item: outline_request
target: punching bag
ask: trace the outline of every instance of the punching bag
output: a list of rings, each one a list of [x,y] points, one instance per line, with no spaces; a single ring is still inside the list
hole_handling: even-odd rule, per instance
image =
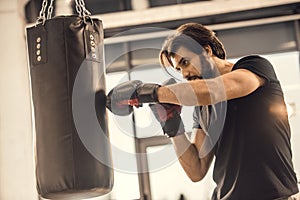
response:
[[[51,18],[52,0],[49,6],[47,18],[45,13],[48,1],[44,0],[41,12],[36,25],[27,28],[27,39],[33,113],[35,154],[36,178],[38,192],[41,197],[49,199],[80,199],[104,195],[111,191],[113,184],[113,171],[105,105],[105,77],[103,35],[102,20],[91,18],[82,1],[75,0],[78,15],[66,16],[58,16]]]

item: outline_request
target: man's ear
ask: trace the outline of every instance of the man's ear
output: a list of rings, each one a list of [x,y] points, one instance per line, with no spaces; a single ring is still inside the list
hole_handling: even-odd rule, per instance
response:
[[[212,56],[213,54],[211,47],[208,45],[204,47],[204,48],[209,56]]]

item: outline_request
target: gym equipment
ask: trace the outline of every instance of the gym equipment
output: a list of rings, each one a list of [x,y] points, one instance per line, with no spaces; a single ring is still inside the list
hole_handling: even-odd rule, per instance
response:
[[[107,128],[107,119],[105,105],[106,100],[105,91],[105,76],[103,48],[103,29],[101,20],[90,17],[91,13],[86,9],[83,0],[76,0],[76,9],[79,15],[65,16],[57,16],[52,19],[53,0],[48,4],[47,0],[43,0],[42,7],[36,25],[27,28],[27,39],[33,112],[35,155],[37,189],[39,194],[42,198],[59,199],[79,199],[100,196],[109,193],[113,186],[113,174],[109,136]],[[80,131],[82,126],[86,126],[86,121],[76,121],[74,116],[82,109],[82,115],[95,116],[99,129],[91,127],[85,132]],[[74,100],[74,93],[80,93],[80,101],[84,104],[90,104],[91,97],[93,109],[88,112],[74,104],[78,99],[78,94]],[[84,142],[83,138],[94,141],[93,146],[89,146]],[[79,82],[80,87],[73,87]],[[79,75],[81,79],[77,80]]]

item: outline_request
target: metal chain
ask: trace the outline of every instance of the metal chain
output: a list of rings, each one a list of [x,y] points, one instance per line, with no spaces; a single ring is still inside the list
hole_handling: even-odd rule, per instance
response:
[[[50,3],[49,8],[48,6],[48,10],[47,13],[48,11],[47,15],[47,19],[51,19],[53,10],[53,1],[55,0],[51,0]]]
[[[48,8],[47,10],[48,0],[43,0],[42,5],[42,7],[40,11],[39,16],[37,19],[36,24],[40,23],[42,22],[43,26],[46,20],[47,19],[51,19],[53,11],[53,4],[54,0],[50,0],[50,3]],[[85,5],[84,0],[75,0],[76,6],[76,10],[79,15],[79,16],[83,18],[85,23],[86,23],[86,18],[88,18],[91,16],[91,12],[90,11],[86,9]],[[46,9],[47,11],[47,18],[46,15]]]
[[[76,6],[76,10],[79,15],[79,16],[84,17],[90,16],[91,14],[91,12],[86,9],[85,5],[84,0],[75,0]]]
[[[75,5],[76,9],[76,10],[80,17],[82,17],[82,13],[83,11],[81,6],[79,2],[77,1],[79,0],[75,0],[76,7]]]
[[[37,24],[41,22],[44,24],[46,19],[46,10],[48,2],[47,0],[43,0],[42,5],[42,7],[39,13],[39,17],[37,19],[36,24]]]
[[[79,0],[80,5],[82,8],[83,13],[83,17],[88,16],[92,15],[91,14],[91,12],[86,9],[85,5],[84,0]]]
[[[76,6],[76,10],[79,15],[79,16],[83,18],[85,25],[87,22],[86,20],[90,18],[91,14],[91,12],[86,9],[85,5],[84,0],[75,0]],[[91,21],[93,25],[93,21],[91,19]]]

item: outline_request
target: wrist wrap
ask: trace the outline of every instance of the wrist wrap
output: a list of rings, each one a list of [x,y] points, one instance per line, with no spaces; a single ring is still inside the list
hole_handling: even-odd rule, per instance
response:
[[[158,100],[157,91],[160,86],[161,85],[155,84],[142,84],[137,90],[138,99],[140,103],[155,103],[159,102]]]

